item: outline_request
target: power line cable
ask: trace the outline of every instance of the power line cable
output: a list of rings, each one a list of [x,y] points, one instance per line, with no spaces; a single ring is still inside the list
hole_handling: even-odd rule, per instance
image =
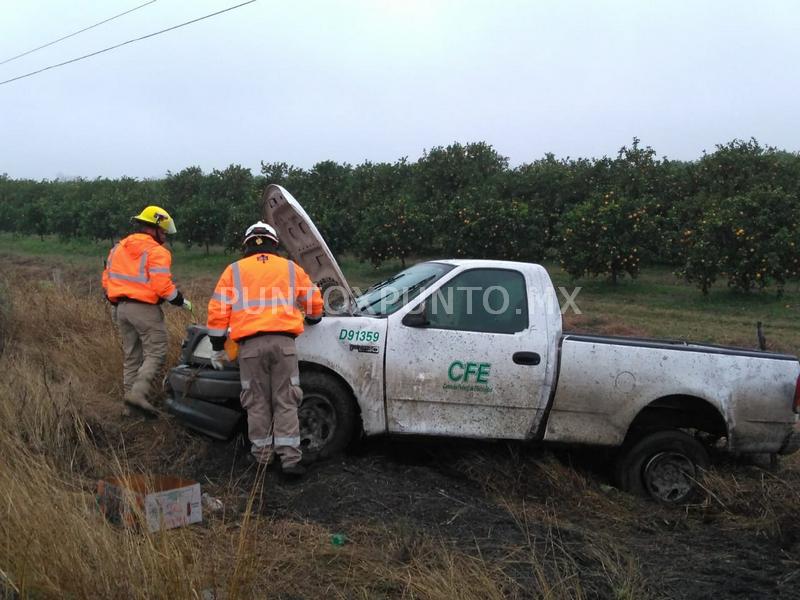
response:
[[[89,30],[109,22],[140,9],[157,1],[158,0],[151,0],[147,2],[129,10],[116,15],[67,35],[22,53],[6,59],[0,62],[0,65],[2,65],[37,51],[45,48]]]
[[[180,24],[155,32],[114,45],[91,53],[33,71],[4,81],[0,81],[0,85],[3,85],[38,74],[42,72],[63,66],[113,50],[132,43],[140,41],[174,30],[233,10],[257,1],[258,0],[249,0],[242,3]]]

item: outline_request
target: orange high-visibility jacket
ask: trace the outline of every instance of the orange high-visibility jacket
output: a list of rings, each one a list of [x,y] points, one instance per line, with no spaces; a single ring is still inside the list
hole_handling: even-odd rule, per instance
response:
[[[230,327],[230,338],[237,340],[259,333],[287,333],[298,335],[304,331],[304,317],[298,305],[311,317],[321,317],[323,310],[322,295],[303,269],[291,261],[274,254],[258,253],[244,258],[228,266],[221,276],[208,306],[208,332],[210,336],[223,337]]]
[[[108,256],[102,278],[102,285],[110,301],[115,302],[124,297],[150,304],[155,304],[163,300],[171,301],[177,297],[178,291],[172,281],[170,269],[171,263],[171,253],[151,236],[143,233],[136,233],[125,238],[112,248]]]

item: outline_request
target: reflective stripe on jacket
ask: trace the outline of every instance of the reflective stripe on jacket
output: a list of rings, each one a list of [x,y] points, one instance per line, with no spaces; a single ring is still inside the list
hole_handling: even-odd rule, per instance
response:
[[[108,298],[112,301],[125,297],[151,304],[155,304],[162,300],[170,301],[177,297],[178,291],[172,281],[170,269],[171,263],[171,253],[148,234],[136,233],[125,238],[112,248],[108,256],[102,278],[102,284]]]
[[[308,316],[317,317],[322,316],[323,306],[322,296],[303,269],[291,261],[273,254],[262,253],[249,256],[229,265],[221,276],[208,306],[208,320],[209,336],[225,336],[230,327],[230,337],[235,340],[259,333],[270,332],[283,332],[298,335],[304,331],[304,320],[298,304]]]

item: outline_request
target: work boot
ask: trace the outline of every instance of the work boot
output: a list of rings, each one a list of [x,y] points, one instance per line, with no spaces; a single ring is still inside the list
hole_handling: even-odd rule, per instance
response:
[[[285,477],[292,479],[298,479],[306,474],[307,470],[304,466],[298,463],[282,466],[282,472]]]
[[[160,411],[150,404],[146,398],[133,392],[127,392],[124,396],[124,402],[130,406],[138,409],[152,416],[159,416]]]

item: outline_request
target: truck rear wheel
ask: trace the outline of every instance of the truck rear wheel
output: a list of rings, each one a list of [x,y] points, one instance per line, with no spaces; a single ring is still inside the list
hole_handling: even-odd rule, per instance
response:
[[[331,376],[313,371],[301,371],[300,385],[304,394],[298,412],[300,427],[301,448],[304,462],[311,462],[333,456],[343,451],[353,439],[358,420],[355,404],[351,394],[341,382]]]
[[[703,471],[710,465],[708,455],[704,447],[694,438],[683,431],[675,430],[653,432],[639,439],[618,457],[616,465],[616,480],[620,488],[631,493],[651,498],[662,504],[678,505],[690,502],[699,496],[700,488],[699,482]]]

